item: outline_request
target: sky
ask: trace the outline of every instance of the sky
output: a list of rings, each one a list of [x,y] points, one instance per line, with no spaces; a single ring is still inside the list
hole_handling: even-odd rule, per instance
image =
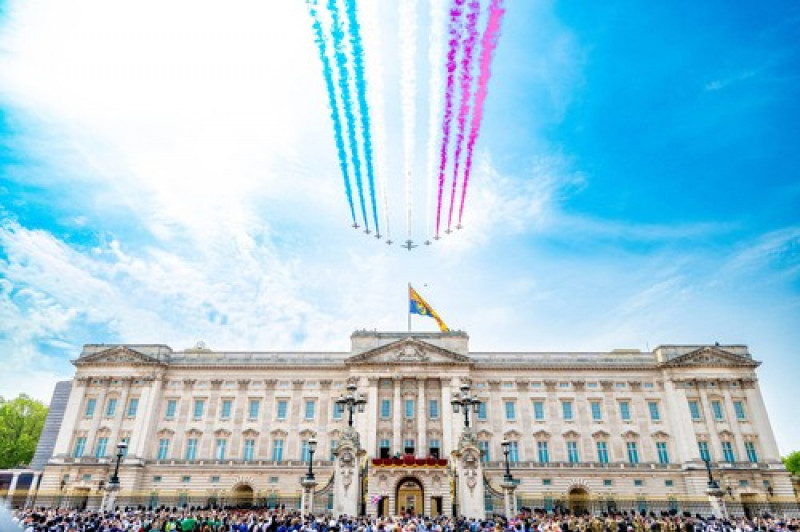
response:
[[[452,328],[467,331],[473,350],[596,351],[674,344],[745,343],[760,362],[760,383],[782,454],[800,448],[800,426],[793,394],[800,371],[800,133],[800,6],[793,2],[560,2],[509,0],[494,61],[462,230],[409,251],[351,228],[311,20],[303,1],[227,3],[178,0],[0,0],[0,350],[4,364],[0,396],[26,393],[48,401],[55,382],[73,376],[72,360],[86,343],[164,343],[181,350],[201,340],[219,350],[348,350],[350,333],[357,329],[406,330],[408,282],[412,283]],[[376,126],[394,240],[404,238],[404,156],[410,152],[414,168],[413,237],[417,243],[430,236],[428,110],[439,94],[429,89],[426,61],[437,34],[426,27],[428,2],[420,2],[420,26],[411,34],[389,1],[360,0],[370,92]],[[403,120],[412,115],[417,121],[414,149],[404,152]],[[413,80],[417,88],[411,108],[402,101],[402,88]],[[436,330],[434,321],[415,316],[414,330]],[[402,68],[415,64],[415,81]]]

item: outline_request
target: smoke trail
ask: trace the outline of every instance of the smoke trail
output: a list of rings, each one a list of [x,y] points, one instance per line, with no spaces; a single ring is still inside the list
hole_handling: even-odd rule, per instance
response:
[[[444,52],[443,41],[444,41],[443,32],[445,21],[446,9],[444,0],[430,0],[430,21],[429,60],[430,66],[428,95],[429,93],[429,124],[427,154],[426,179],[427,201],[425,229],[427,234],[432,234],[431,220],[432,216],[432,205],[435,188],[434,177],[437,171],[436,150],[438,143],[439,117],[442,105],[443,78],[440,60]]]
[[[482,48],[480,60],[479,75],[469,138],[467,145],[467,152],[459,214],[459,225],[461,224],[472,163],[474,145],[478,137],[482,120],[485,100],[488,93],[488,83],[491,76],[491,68],[492,56],[497,44],[500,34],[500,28],[505,9],[503,5],[503,0],[491,0],[487,25],[482,41]]]
[[[332,20],[332,26],[331,30],[336,61],[339,77],[338,82],[341,93],[344,114],[347,124],[347,133],[353,170],[358,192],[361,211],[365,229],[369,232],[369,221],[367,217],[362,181],[361,164],[356,136],[356,120],[354,114],[350,91],[347,57],[343,50],[344,44],[344,35],[341,18],[336,0],[328,0],[327,7],[331,14]]]
[[[361,3],[365,16],[363,28],[366,69],[370,74],[370,82],[367,92],[369,107],[372,111],[370,115],[372,120],[373,146],[376,178],[381,195],[384,230],[387,241],[391,239],[391,229],[389,221],[390,214],[386,178],[387,174],[385,110],[384,99],[382,58],[381,53],[382,47],[379,29],[380,19],[379,10],[382,0],[367,0]]]
[[[447,154],[452,116],[453,96],[455,82],[456,58],[460,40],[461,26],[460,21],[463,11],[462,7],[465,0],[455,0],[450,10],[449,36],[447,60],[447,77],[445,95],[445,108],[442,129],[443,134],[441,144],[438,183],[438,195],[435,237],[439,237],[445,171],[447,163]]]
[[[345,6],[347,17],[355,82],[355,87],[361,126],[364,149],[364,155],[374,224],[376,232],[379,233],[379,228],[375,190],[373,163],[373,155],[369,111],[366,92],[367,88],[364,73],[363,46],[356,14],[355,0],[345,0]]]
[[[355,224],[356,220],[348,167],[346,150],[342,133],[342,127],[339,109],[337,102],[332,70],[330,60],[327,54],[327,44],[323,34],[321,23],[317,9],[317,0],[307,0],[307,5],[313,21],[312,25],[323,69],[323,76],[326,87],[333,126],[335,143],[340,167],[344,181],[345,189],[353,223]]]
[[[470,108],[472,83],[473,53],[478,36],[477,24],[480,11],[480,0],[471,0],[468,6],[466,38],[464,42],[464,50],[462,58],[460,76],[461,102],[458,117],[458,132],[453,159],[454,166],[447,227],[448,233],[451,228],[454,205],[459,173],[459,165],[465,138],[467,118]]]
[[[404,168],[406,175],[406,222],[408,239],[411,240],[411,224],[413,201],[413,182],[412,177],[413,171],[414,149],[416,81],[415,68],[417,21],[417,0],[404,0],[399,3],[399,21],[401,36],[400,48],[401,58],[401,95],[404,159]]]

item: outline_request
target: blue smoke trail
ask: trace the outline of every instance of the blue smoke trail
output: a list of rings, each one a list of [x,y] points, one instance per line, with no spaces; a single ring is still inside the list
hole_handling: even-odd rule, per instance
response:
[[[342,22],[336,0],[328,0],[327,8],[331,11],[333,44],[336,62],[339,72],[339,85],[342,95],[344,115],[347,122],[347,130],[351,153],[351,159],[356,183],[358,190],[361,210],[366,231],[369,231],[369,221],[367,217],[363,191],[361,168],[358,145],[356,139],[356,126],[350,92],[347,58],[343,50],[344,33],[342,29]]]
[[[354,67],[356,93],[359,109],[364,147],[365,165],[368,178],[373,217],[376,233],[380,234],[378,221],[373,164],[372,144],[370,119],[366,93],[366,83],[364,74],[363,45],[356,13],[356,0],[345,0],[349,33]]]
[[[335,143],[339,160],[339,164],[344,181],[346,195],[348,200],[352,221],[356,223],[354,206],[348,168],[347,157],[342,131],[342,126],[335,91],[332,68],[327,53],[327,46],[323,33],[320,19],[316,8],[317,0],[307,0],[310,14],[313,20],[313,27],[315,38],[323,68],[323,75],[327,91],[334,131]]]

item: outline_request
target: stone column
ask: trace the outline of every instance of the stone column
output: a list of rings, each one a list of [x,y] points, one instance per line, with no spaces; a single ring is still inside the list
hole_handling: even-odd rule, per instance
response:
[[[53,457],[66,457],[70,455],[70,444],[73,440],[73,435],[77,424],[80,418],[80,409],[88,382],[88,377],[77,377],[73,380],[73,384],[57,439],[55,445],[53,452]]]
[[[366,407],[367,427],[368,432],[366,435],[366,451],[374,456],[378,456],[378,444],[377,440],[378,422],[378,412],[380,407],[378,397],[378,389],[379,381],[377,377],[369,377],[368,382],[367,403]]]
[[[717,427],[715,426],[715,422],[711,405],[704,382],[702,384],[698,382],[697,385],[703,410],[703,420],[706,426],[709,439],[709,453],[712,461],[720,461],[721,451],[721,445]],[[717,460],[713,459],[716,454]]]
[[[450,453],[455,450],[453,443],[453,436],[454,430],[452,406],[451,407],[452,393],[451,382],[446,378],[440,378],[441,398],[441,403],[440,408],[442,419],[442,431],[443,439],[441,453],[442,457],[446,457]]]
[[[693,425],[686,395],[683,389],[677,388],[673,380],[666,378],[664,384],[664,415],[670,431],[674,431],[673,444],[676,455],[674,461],[678,463],[684,463],[693,459],[698,451]]]
[[[417,432],[417,457],[425,457],[428,455],[427,444],[427,419],[426,390],[425,392],[426,379],[423,377],[417,380],[418,385]]]
[[[42,472],[35,472],[32,477],[25,503],[25,508],[34,506],[34,503],[39,482],[41,480]]]
[[[127,404],[133,382],[133,377],[126,377],[120,380],[123,383],[119,401],[119,412],[115,412],[115,417],[109,440],[109,444],[114,448],[119,438],[120,429],[124,419],[127,415]]]
[[[316,480],[305,477],[301,480],[302,492],[300,514],[305,515],[313,512],[313,491],[317,484]]]
[[[10,508],[13,506],[13,499],[16,488],[19,478],[20,472],[12,472],[12,477],[7,494],[6,499]]]
[[[128,456],[136,457],[142,459],[147,458],[147,447],[149,443],[153,441],[153,431],[157,423],[157,419],[160,412],[158,401],[161,396],[161,390],[163,383],[162,378],[143,377],[142,380],[150,382],[150,386],[143,388],[140,398],[135,423],[131,435]]]
[[[464,430],[459,442],[458,450],[453,452],[452,458],[456,461],[458,513],[468,518],[481,519],[485,517],[484,485],[483,480],[483,471],[477,439],[474,432]]]
[[[342,515],[353,516],[358,515],[359,511],[361,480],[361,473],[360,462],[365,453],[361,448],[359,434],[350,427],[346,427],[341,437],[335,454],[334,493],[334,505],[333,512],[337,517]]]
[[[742,382],[746,389],[747,406],[750,410],[750,418],[755,426],[762,458],[759,458],[766,462],[780,462],[780,456],[775,437],[773,433],[763,398],[756,379],[753,378]]]
[[[506,519],[510,519],[517,514],[515,491],[517,487],[518,483],[513,480],[508,481],[504,481],[502,485],[504,496],[505,515]]]
[[[722,519],[727,518],[727,512],[723,498],[724,494],[723,490],[716,486],[707,488],[707,493],[711,507],[712,515],[717,519]]]
[[[396,376],[393,380],[393,392],[394,394],[392,412],[393,428],[393,453],[401,453],[403,448],[402,435],[402,417],[403,413],[401,393],[402,383],[402,379]]]

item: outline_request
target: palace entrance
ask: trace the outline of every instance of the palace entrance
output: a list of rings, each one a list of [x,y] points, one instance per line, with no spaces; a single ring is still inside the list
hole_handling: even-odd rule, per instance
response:
[[[589,493],[584,487],[574,487],[569,490],[567,500],[568,509],[570,510],[573,515],[577,515],[585,513],[589,508]]]
[[[231,496],[230,504],[237,508],[250,508],[253,504],[253,498],[254,494],[253,489],[249,484],[239,484],[233,488]]]
[[[418,480],[412,477],[408,477],[401,480],[397,486],[396,501],[397,513],[402,515],[406,513],[414,515],[425,515],[424,502],[424,494],[422,485]]]

